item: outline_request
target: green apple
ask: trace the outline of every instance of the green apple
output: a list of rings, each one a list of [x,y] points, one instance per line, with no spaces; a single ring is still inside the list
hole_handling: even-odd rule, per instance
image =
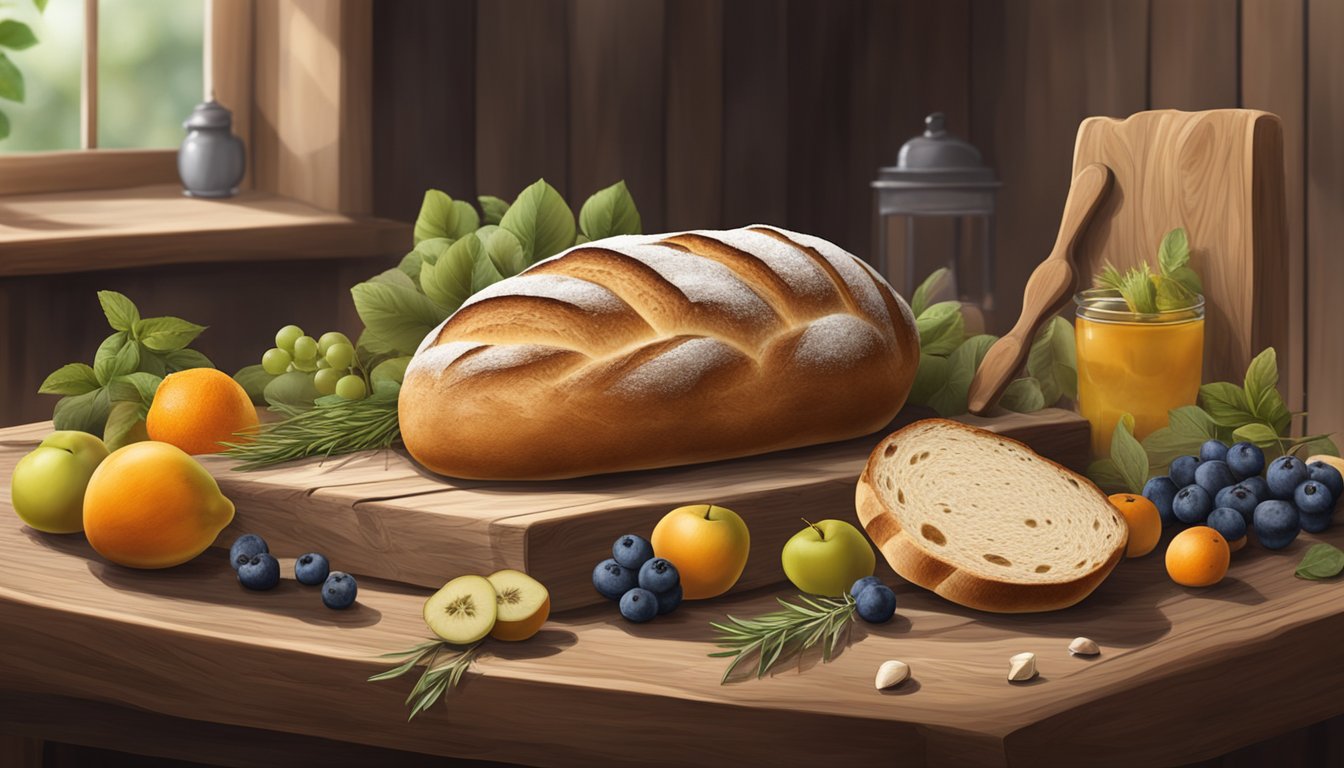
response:
[[[33,451],[22,458],[15,467],[11,480],[11,502],[19,517],[32,528],[49,533],[73,533],[83,530],[82,510],[85,490],[94,471],[110,452],[99,437],[80,431],[67,430],[53,432]]]
[[[782,565],[787,578],[803,592],[826,596],[840,596],[848,592],[855,581],[873,574],[876,562],[873,550],[863,533],[849,523],[841,520],[830,519],[811,524],[787,541],[782,551]]]

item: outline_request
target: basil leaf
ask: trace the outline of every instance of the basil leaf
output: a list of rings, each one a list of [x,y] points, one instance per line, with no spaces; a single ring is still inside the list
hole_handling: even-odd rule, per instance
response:
[[[500,226],[487,224],[488,225],[483,225],[476,230],[474,234],[484,243],[496,232],[500,230]]]
[[[948,355],[965,340],[965,325],[960,303],[956,301],[946,301],[932,306],[919,316],[916,322],[920,338],[921,351],[936,355]]]
[[[478,199],[483,215],[484,224],[488,224],[498,225],[501,220],[510,207],[509,203],[498,197],[487,195],[479,195]]]
[[[484,245],[485,253],[498,273],[506,278],[513,276],[523,271],[528,266],[522,250],[521,242],[508,230],[497,228],[488,237],[480,236]]]
[[[640,215],[624,181],[618,182],[595,193],[587,199],[580,212],[579,225],[584,235],[591,240],[597,240],[612,236],[640,234],[643,228]]]
[[[1167,276],[1155,278],[1157,280],[1156,295],[1156,306],[1158,311],[1174,311],[1194,306],[1197,302],[1196,294],[1192,292],[1182,283]]]
[[[1142,445],[1148,457],[1150,473],[1164,471],[1176,457],[1184,455],[1197,455],[1201,447],[1210,437],[1184,434],[1171,427],[1163,427],[1152,432],[1143,439]]]
[[[141,320],[136,323],[133,330],[133,336],[150,349],[163,352],[183,349],[204,331],[206,327],[174,317],[167,316]]]
[[[911,304],[912,312],[918,319],[930,305],[931,301],[942,293],[949,282],[950,272],[948,268],[940,268],[929,275],[915,290],[912,295]]]
[[[480,291],[489,286],[504,279],[504,275],[500,273],[488,256],[481,252],[474,261],[471,281],[472,293]]]
[[[126,296],[118,292],[104,290],[96,292],[98,299],[110,326],[117,331],[131,331],[136,323],[140,320],[140,315],[134,303]]]
[[[434,264],[424,263],[419,282],[427,297],[449,313],[455,312],[472,293],[472,269],[480,256],[481,244],[476,235],[469,235],[457,241],[442,254]]]
[[[142,440],[143,420],[140,413],[141,407],[138,402],[122,400],[111,403],[108,416],[102,434],[102,438],[109,451],[113,451],[132,443]]]
[[[455,200],[451,202],[455,211],[455,224],[450,236],[456,239],[475,232],[480,225],[480,218],[475,208],[465,201]]]
[[[356,357],[361,361],[371,361],[380,357],[399,354],[388,344],[370,332],[365,328],[361,333],[356,342]]]
[[[100,389],[79,395],[64,397],[56,404],[53,415],[54,430],[74,430],[83,431],[101,437],[109,414],[110,402],[106,390]]]
[[[353,287],[351,291],[357,311],[367,330],[390,348],[403,354],[412,354],[427,334],[448,316],[448,311],[439,307],[426,296],[411,288],[372,281],[367,281]]]
[[[1167,233],[1159,246],[1158,255],[1159,266],[1162,274],[1167,275],[1188,264],[1190,253],[1186,231],[1182,228],[1176,228]]]
[[[1121,416],[1113,433],[1111,445],[1111,458],[1125,482],[1125,490],[1132,493],[1141,493],[1149,475],[1149,463],[1147,455],[1142,446],[1132,433],[1134,423],[1133,416],[1127,413]]]
[[[6,54],[0,52],[0,98],[21,103],[25,100],[25,88],[23,74]]]
[[[1169,281],[1179,284],[1193,295],[1201,295],[1203,292],[1202,282],[1198,275],[1193,269],[1184,266],[1174,270],[1168,274],[1164,275],[1164,282]],[[1194,303],[1192,299],[1191,306]]]
[[[409,278],[399,269],[388,269],[371,278],[369,282],[381,283],[404,289],[413,290],[416,288],[414,281]]]
[[[163,358],[166,364],[166,372],[173,372],[195,368],[214,368],[213,364],[208,357],[198,351],[189,348],[170,351],[164,354]],[[143,371],[149,373],[156,373],[155,371],[151,371],[142,366]]]
[[[1126,481],[1115,462],[1111,458],[1106,458],[1095,461],[1088,466],[1085,474],[1090,480],[1106,493],[1126,492],[1128,490]]]
[[[314,373],[292,371],[278,375],[264,387],[263,396],[266,402],[273,406],[280,406],[302,410],[310,409],[319,395],[314,382]]]
[[[969,386],[979,365],[989,348],[997,338],[991,335],[978,335],[968,339],[955,349],[948,358],[948,373],[942,384],[929,396],[927,404],[945,418],[966,413]]]
[[[1296,577],[1311,580],[1320,580],[1334,577],[1344,571],[1344,551],[1327,543],[1317,543],[1307,550],[1295,572]]]
[[[131,385],[134,396],[134,402],[148,406],[152,403],[155,394],[162,378],[152,374],[141,372],[137,372],[117,377],[116,382]],[[123,400],[128,398],[113,397],[112,400]]]
[[[106,339],[97,350],[93,367],[94,374],[100,384],[105,385],[116,377],[137,370],[140,359],[138,344],[129,340],[127,332],[117,332]]]
[[[1031,413],[1040,410],[1046,406],[1046,401],[1042,391],[1042,385],[1033,377],[1024,377],[1013,380],[1007,387],[1000,401],[1000,405],[1008,410],[1020,413]]]
[[[1242,388],[1228,382],[1215,382],[1200,386],[1199,394],[1200,404],[1217,425],[1235,429],[1256,420],[1247,401],[1246,394]]]
[[[499,226],[510,231],[517,237],[530,264],[551,256],[571,246],[575,240],[575,224],[573,215],[561,195],[542,179],[523,190],[502,218]]]
[[[43,382],[38,390],[38,394],[80,395],[97,389],[100,385],[91,367],[83,363],[72,363],[64,366],[50,374]]]
[[[591,242],[589,238],[581,233],[576,235],[574,246],[585,244]]]
[[[1302,449],[1301,453],[1307,456],[1320,455],[1325,455],[1338,457],[1341,455],[1338,447],[1331,438],[1324,436],[1314,438],[1305,440],[1299,444],[1298,448]]]
[[[1244,378],[1244,390],[1250,412],[1267,423],[1272,423],[1288,412],[1277,389],[1279,378],[1276,353],[1273,347],[1268,347],[1255,357],[1249,365]]]
[[[417,245],[425,239],[450,237],[457,228],[457,219],[458,211],[449,195],[437,189],[431,189],[426,191],[413,231],[413,244]]]
[[[7,19],[0,22],[0,46],[14,50],[24,50],[36,44],[39,41],[28,25],[17,21]]]
[[[1233,437],[1237,442],[1246,441],[1252,443],[1265,450],[1267,461],[1282,455],[1282,444],[1277,433],[1270,426],[1257,422],[1244,425],[1234,430]]]
[[[907,402],[918,405],[927,405],[931,397],[943,384],[946,380],[950,365],[948,358],[929,354],[921,350],[917,372],[910,392],[907,398]]]
[[[1169,411],[1169,427],[1183,437],[1197,439],[1201,442],[1217,437],[1217,426],[1207,412],[1197,406],[1183,406]]]
[[[1027,361],[1027,371],[1039,384],[1045,406],[1055,405],[1062,397],[1077,398],[1077,366],[1074,327],[1062,317],[1056,316],[1041,328],[1032,344]]]
[[[255,364],[244,367],[233,375],[234,380],[243,388],[254,405],[267,405],[264,395],[265,387],[277,376],[267,373],[261,365]]]

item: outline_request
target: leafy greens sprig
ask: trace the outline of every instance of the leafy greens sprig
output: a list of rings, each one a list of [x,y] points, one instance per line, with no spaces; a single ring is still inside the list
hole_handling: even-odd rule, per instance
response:
[[[846,594],[839,598],[810,597],[801,595],[797,598],[805,605],[799,605],[779,599],[782,610],[766,614],[753,619],[739,619],[728,615],[726,622],[710,622],[719,633],[716,645],[729,650],[710,653],[709,657],[733,657],[720,683],[726,683],[738,665],[752,654],[756,655],[756,678],[761,678],[787,653],[801,653],[820,644],[823,662],[829,663],[854,620],[856,605],[854,598]]]
[[[1188,266],[1190,252],[1187,234],[1182,227],[1170,231],[1161,242],[1158,253],[1159,274],[1154,274],[1148,264],[1144,262],[1122,274],[1108,261],[1094,279],[1096,287],[1114,289],[1124,298],[1131,312],[1147,314],[1184,309],[1196,305],[1204,289],[1197,273]]]
[[[449,690],[457,686],[475,658],[483,641],[462,648],[458,648],[435,638],[405,651],[385,654],[379,658],[406,658],[404,662],[393,668],[368,678],[369,682],[393,679],[411,671],[424,661],[424,666],[419,679],[406,699],[406,704],[411,707],[408,720],[425,711]],[[442,663],[437,663],[440,655],[446,651],[451,655]]]

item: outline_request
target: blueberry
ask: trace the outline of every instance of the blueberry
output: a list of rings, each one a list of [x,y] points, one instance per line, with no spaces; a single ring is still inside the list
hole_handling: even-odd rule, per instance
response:
[[[1218,492],[1214,500],[1214,508],[1230,508],[1240,513],[1249,525],[1255,508],[1260,501],[1243,483],[1225,488]]]
[[[327,558],[319,553],[308,553],[299,557],[295,563],[295,578],[299,583],[310,586],[314,586],[323,583],[329,574],[330,568]]]
[[[682,601],[683,595],[683,591],[682,587],[679,583],[670,590],[655,595],[657,603],[658,611],[659,615],[669,613],[677,608]]]
[[[644,563],[639,570],[637,580],[640,587],[654,593],[667,592],[679,583],[679,574],[675,566],[668,560],[661,558],[655,558]]]
[[[1274,499],[1283,500],[1292,500],[1296,487],[1310,478],[1310,473],[1306,466],[1298,459],[1292,456],[1283,456],[1273,461],[1269,466],[1266,472],[1266,481],[1271,495]]]
[[[896,605],[896,594],[888,587],[881,584],[867,586],[861,591],[856,599],[857,612],[861,618],[870,623],[883,623],[891,619],[894,614]]]
[[[856,599],[861,591],[868,586],[873,585],[883,585],[883,582],[877,576],[866,576],[854,582],[850,591],[850,595]]]
[[[1206,491],[1212,498],[1222,489],[1236,484],[1236,479],[1231,470],[1225,462],[1220,460],[1212,460],[1204,461],[1202,459],[1196,470],[1196,483]]]
[[[620,537],[615,543],[612,550],[614,560],[625,568],[637,571],[646,562],[654,557],[654,553],[651,543],[642,537],[632,534],[627,534]]]
[[[1258,501],[1262,501],[1271,499],[1268,485],[1262,476],[1252,476],[1243,479],[1239,484],[1250,491],[1255,496]]]
[[[645,589],[636,587],[627,591],[620,599],[619,608],[621,615],[626,619],[632,622],[640,623],[649,621],[658,614],[659,607],[656,595]]]
[[[1174,499],[1179,489],[1171,478],[1167,476],[1158,476],[1149,479],[1144,487],[1142,495],[1152,502],[1158,510],[1164,526],[1171,525],[1176,522],[1172,507]]]
[[[1179,521],[1188,525],[1203,524],[1213,507],[1212,497],[1202,486],[1192,484],[1185,487],[1178,492],[1173,501],[1173,513]]]
[[[609,558],[598,564],[593,571],[593,584],[599,593],[611,600],[620,600],[625,593],[638,585],[638,576],[636,571],[623,567],[613,559]]]
[[[1210,527],[1217,531],[1227,542],[1232,543],[1241,539],[1246,535],[1248,527],[1247,521],[1238,510],[1227,508],[1217,508],[1210,513],[1206,523]]]
[[[322,587],[322,600],[326,607],[337,610],[347,608],[355,602],[358,589],[356,578],[346,573],[339,571],[333,571],[326,578]]]
[[[1214,439],[1210,439],[1201,445],[1199,453],[1199,459],[1201,463],[1212,461],[1221,461],[1225,462],[1229,451],[1228,446],[1221,441]]]
[[[262,552],[251,557],[239,566],[237,576],[241,584],[248,589],[261,591],[272,589],[280,582],[280,569],[278,561],[267,552]]]
[[[1261,545],[1268,549],[1281,549],[1287,546],[1296,538],[1301,524],[1299,512],[1291,503],[1279,500],[1270,500],[1259,503],[1253,514],[1253,524],[1256,535]]]
[[[1246,478],[1260,475],[1265,470],[1265,457],[1262,449],[1252,443],[1243,441],[1235,444],[1228,450],[1225,460],[1228,465],[1239,478]]]
[[[1312,514],[1302,512],[1300,515],[1300,523],[1302,530],[1311,533],[1322,533],[1329,529],[1332,523],[1332,514],[1328,512],[1324,513]]]
[[[1200,460],[1194,456],[1179,456],[1171,461],[1169,468],[1169,475],[1178,488],[1182,488],[1196,483],[1195,473]]]
[[[1324,485],[1331,490],[1332,496],[1337,500],[1344,495],[1344,476],[1334,467],[1322,461],[1317,461],[1307,465],[1311,479]]]
[[[270,552],[267,543],[260,537],[254,534],[244,534],[235,540],[231,546],[229,555],[231,564],[235,571],[239,570],[240,566],[249,561],[254,555]]]
[[[1334,496],[1324,484],[1312,480],[1308,480],[1299,485],[1295,490],[1293,500],[1300,512],[1306,515],[1330,514],[1334,506]]]

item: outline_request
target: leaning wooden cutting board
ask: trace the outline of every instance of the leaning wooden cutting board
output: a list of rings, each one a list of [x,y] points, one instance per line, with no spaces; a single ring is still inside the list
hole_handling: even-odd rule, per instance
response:
[[[591,585],[591,572],[618,536],[629,531],[647,535],[666,512],[680,505],[713,502],[737,511],[749,525],[753,545],[739,588],[767,585],[783,579],[779,555],[785,541],[804,526],[800,518],[854,520],[854,485],[871,449],[885,432],[855,440],[724,462],[561,481],[521,483],[452,480],[427,473],[401,451],[367,452],[325,460],[309,459],[255,472],[233,471],[234,462],[220,457],[199,457],[237,508],[235,519],[215,544],[226,547],[242,532],[263,535],[276,555],[292,557],[315,550],[327,555],[336,569],[435,589],[454,576],[512,568],[526,571],[548,585],[556,611],[602,601]],[[1049,409],[1030,415],[1009,414],[991,419],[963,418],[967,421],[1018,439],[1066,465],[1087,460],[1088,424],[1073,412]],[[19,448],[37,444],[52,428],[48,422],[11,430],[2,445]],[[908,409],[891,427],[931,414]]]

